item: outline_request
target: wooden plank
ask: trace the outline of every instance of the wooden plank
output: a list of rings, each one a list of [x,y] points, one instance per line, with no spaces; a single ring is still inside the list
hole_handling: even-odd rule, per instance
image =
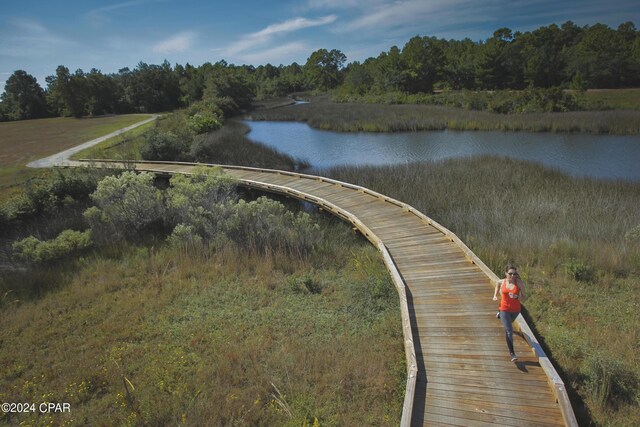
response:
[[[552,426],[563,425],[558,419],[556,412],[541,411],[539,407],[526,406],[526,402],[523,402],[519,405],[511,405],[500,402],[490,402],[475,400],[461,400],[433,397],[429,401],[430,406],[444,408],[452,409],[464,412],[508,416],[506,417],[518,419],[521,424],[525,424],[531,420],[535,420],[546,425]]]
[[[427,223],[421,221],[416,227],[415,229],[407,229],[404,227],[400,227],[394,222],[386,224],[378,224],[372,225],[372,229],[374,229],[378,232],[394,231],[398,233],[406,232],[430,236],[430,235],[434,235],[445,236],[441,231]]]
[[[466,420],[469,425],[476,425],[476,423],[488,423],[494,426],[543,426],[550,425],[543,420],[539,420],[535,418],[527,420],[522,418],[522,413],[518,413],[511,411],[507,412],[507,415],[487,413],[483,413],[479,411],[469,411],[443,407],[441,406],[429,405],[425,413],[432,415],[437,415],[445,417],[453,417]]]
[[[543,372],[529,371],[525,372],[518,370],[518,374],[515,375],[511,370],[507,370],[501,367],[490,365],[476,364],[478,365],[468,364],[442,363],[432,362],[426,369],[425,375],[428,379],[440,375],[457,376],[461,378],[472,378],[479,379],[489,377],[493,379],[503,380],[510,380],[514,378],[526,378],[526,380],[542,384],[548,388],[548,382]]]
[[[435,390],[450,392],[452,396],[459,393],[468,393],[477,397],[476,399],[501,401],[505,400],[510,401],[515,404],[520,401],[526,400],[535,401],[539,400],[544,401],[553,401],[553,396],[548,386],[546,390],[526,388],[528,389],[518,388],[508,389],[501,387],[487,387],[480,384],[472,384],[466,385],[462,384],[454,384],[436,379],[437,380],[427,380],[427,398],[430,391]],[[419,393],[417,388],[415,393]]]
[[[449,375],[445,372],[438,372],[434,373],[427,373],[427,379],[428,387],[434,384],[446,384],[450,386],[457,386],[466,389],[479,388],[492,390],[501,388],[510,390],[516,389],[520,392],[528,394],[535,393],[548,397],[552,395],[547,382],[533,381],[529,378],[519,377],[508,378],[504,376],[500,378],[485,375],[480,377],[468,375],[464,377]]]
[[[439,398],[446,399],[458,399],[462,401],[473,401],[486,402],[488,399],[484,396],[476,394],[475,391],[467,390],[454,391],[433,387],[427,385],[416,389],[416,398],[427,399]],[[551,400],[544,399],[540,400],[532,399],[523,399],[516,396],[506,395],[495,399],[489,400],[509,405],[521,405],[525,402],[528,407],[538,408],[542,411],[558,411],[557,405]]]

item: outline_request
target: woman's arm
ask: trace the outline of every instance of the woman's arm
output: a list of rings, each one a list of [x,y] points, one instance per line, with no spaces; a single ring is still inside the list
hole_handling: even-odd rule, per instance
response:
[[[498,300],[498,295],[500,287],[501,281],[499,281],[495,283],[495,286],[493,298],[494,301]]]
[[[527,298],[527,297],[525,289],[525,284],[523,280],[519,278],[518,280],[519,294],[520,294],[519,298],[523,303]]]

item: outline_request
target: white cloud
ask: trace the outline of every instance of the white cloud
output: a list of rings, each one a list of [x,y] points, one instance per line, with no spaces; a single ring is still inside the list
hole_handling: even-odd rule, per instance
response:
[[[54,55],[61,49],[68,49],[77,45],[77,43],[61,36],[50,30],[39,22],[34,20],[18,19],[12,19],[4,31],[0,31],[0,55],[5,55],[15,57],[32,58],[36,56],[49,56]]]
[[[229,47],[221,50],[226,55],[231,56],[235,56],[247,51],[254,50],[264,46],[271,42],[276,36],[300,30],[307,28],[321,26],[330,24],[336,21],[337,18],[334,14],[316,19],[296,18],[279,23],[270,25],[263,29],[257,32],[248,34],[244,36],[234,43],[232,43]]]
[[[163,3],[169,0],[133,0],[131,1],[118,3],[94,9],[86,13],[85,15],[94,26],[101,26],[110,21],[108,14],[113,11],[141,6],[152,3]]]
[[[256,33],[251,34],[250,37],[261,37],[273,35],[279,33],[289,32],[311,27],[326,25],[334,22],[338,18],[334,15],[330,15],[314,20],[300,17],[289,20],[282,23],[271,25]]]
[[[289,63],[296,61],[296,56],[310,52],[312,50],[305,43],[299,42],[293,42],[284,45],[269,49],[240,56],[245,62],[253,64],[261,64],[270,63],[274,64]]]
[[[308,0],[307,7],[311,9],[344,9],[358,7],[366,5],[371,5],[373,2],[373,0]]]
[[[153,52],[163,54],[170,54],[183,52],[191,48],[195,35],[193,32],[182,32],[162,41],[158,43],[152,48]]]
[[[31,34],[40,34],[44,35],[48,34],[48,30],[41,24],[39,22],[25,19],[13,19],[11,22],[14,26],[20,30],[25,31]]]
[[[380,29],[401,28],[414,25],[423,27],[428,24],[439,26],[461,24],[469,22],[475,22],[486,19],[489,6],[495,1],[491,0],[479,3],[471,0],[434,0],[430,1],[418,0],[405,0],[401,1],[387,2],[379,6],[348,23],[341,29],[345,31],[357,31],[371,29]]]

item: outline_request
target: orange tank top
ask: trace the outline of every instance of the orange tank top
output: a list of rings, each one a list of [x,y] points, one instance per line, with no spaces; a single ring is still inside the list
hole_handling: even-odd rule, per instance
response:
[[[499,308],[500,311],[515,312],[521,312],[520,294],[520,290],[516,282],[514,285],[514,289],[510,290],[507,287],[507,281],[508,280],[504,279],[501,288],[501,294],[502,296]]]

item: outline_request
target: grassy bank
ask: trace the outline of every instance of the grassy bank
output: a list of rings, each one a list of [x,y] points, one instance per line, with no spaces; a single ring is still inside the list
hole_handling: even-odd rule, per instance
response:
[[[5,198],[9,194],[13,192],[12,188],[21,185],[31,177],[36,176],[39,172],[26,167],[27,163],[59,152],[146,119],[149,115],[125,115],[121,116],[108,116],[82,119],[60,118],[33,120],[0,123],[0,198]]]
[[[637,88],[633,89],[592,89],[588,90],[582,95],[584,98],[584,103],[587,109],[609,110],[610,109],[620,110],[624,109],[633,110],[640,110],[640,89]]]
[[[548,89],[538,88],[531,88],[519,90],[471,91],[470,90],[456,91],[445,90],[430,94],[422,93],[412,94],[404,92],[392,92],[377,94],[354,95],[342,93],[338,90],[332,95],[332,99],[337,102],[352,102],[374,104],[417,104],[447,106],[469,110],[484,111],[506,114],[583,111],[640,110],[640,89],[593,89],[585,91],[565,90],[557,87]]]
[[[154,121],[146,124],[122,134],[109,139],[75,154],[71,158],[75,160],[82,159],[104,159],[127,160],[141,160],[140,150],[145,143],[144,134],[155,127]]]
[[[452,160],[435,164],[418,164],[384,167],[341,168],[323,172],[337,179],[365,186],[411,204],[454,232],[501,277],[503,266],[509,262],[517,262],[529,287],[530,298],[525,305],[529,316],[572,392],[573,403],[582,425],[631,426],[640,424],[640,317],[636,316],[640,300],[640,185],[572,178],[540,166],[507,159],[480,158]]]
[[[180,160],[205,163],[261,167],[285,170],[294,170],[309,167],[305,161],[291,157],[265,145],[250,140],[246,136],[250,129],[241,122],[234,120],[227,120],[221,129],[195,136],[191,145],[187,147]],[[139,132],[137,129],[78,153],[74,158],[79,159],[142,159],[147,140],[148,131],[154,129],[166,132],[172,130],[173,123],[170,119],[166,120],[162,119],[153,124],[145,125]]]
[[[247,118],[254,120],[304,121],[314,128],[348,132],[366,131],[371,132],[383,132],[451,129],[456,130],[482,130],[548,132],[570,132],[624,134],[640,134],[640,111],[598,111],[550,113],[502,114],[449,107],[430,105],[343,103],[336,103],[325,97],[315,97],[310,103],[252,112]]]

